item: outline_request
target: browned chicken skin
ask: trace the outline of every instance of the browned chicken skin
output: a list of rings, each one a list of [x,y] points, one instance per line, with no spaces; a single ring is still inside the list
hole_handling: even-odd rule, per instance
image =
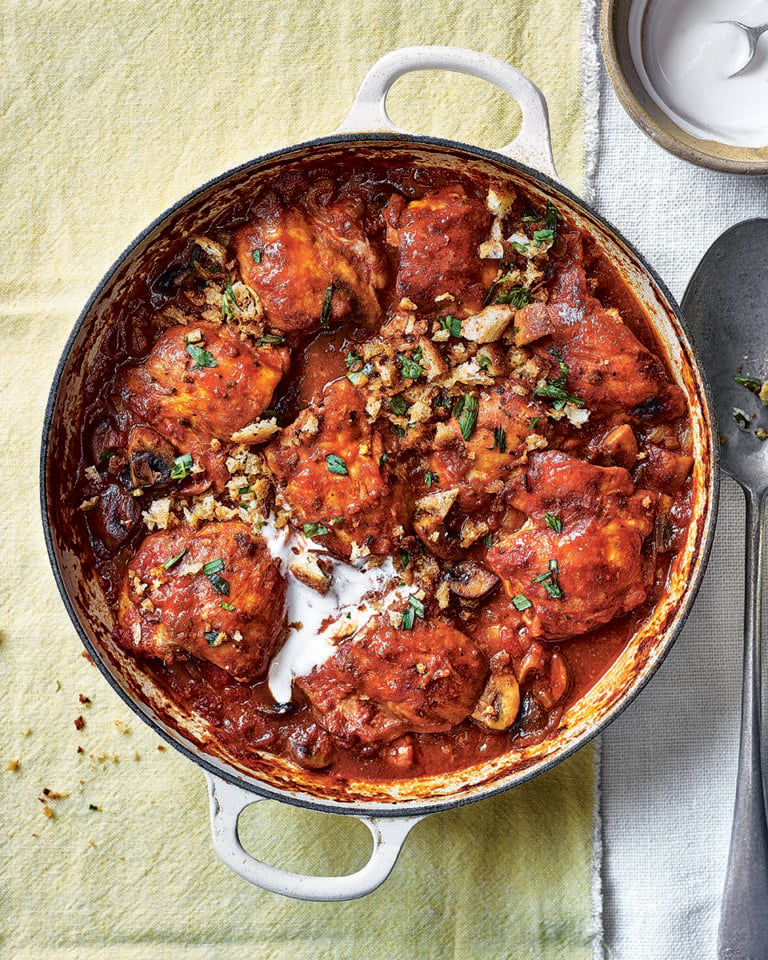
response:
[[[408,732],[437,732],[447,730],[464,720],[474,708],[487,672],[487,661],[468,637],[444,622],[417,620],[411,631],[393,628],[387,617],[383,615],[373,619],[353,638],[340,646],[334,656],[307,676],[295,681],[309,700],[319,723],[335,738],[343,741],[386,742]]]
[[[459,504],[464,511],[470,512],[479,508],[499,492],[524,460],[528,449],[527,442],[533,434],[542,435],[549,431],[544,406],[530,397],[530,390],[510,377],[503,385],[483,390],[478,397],[477,426],[467,441],[462,437],[459,420],[453,416],[447,423],[454,436],[454,442],[443,445],[430,456],[430,468],[438,477],[441,488],[457,488]]]
[[[329,547],[342,556],[350,557],[354,544],[364,545],[371,553],[387,553],[391,551],[409,520],[410,512],[402,484],[387,472],[386,464],[382,461],[383,447],[381,436],[373,431],[365,418],[365,397],[347,379],[343,378],[327,385],[321,405],[312,405],[302,412],[293,425],[264,450],[268,464],[280,484],[282,496],[291,508],[294,520],[298,525],[322,523],[327,532],[321,535]]]
[[[243,280],[258,294],[270,325],[284,331],[309,331],[332,322],[351,321],[364,326],[375,326],[381,321],[382,313],[378,298],[389,277],[388,262],[362,227],[359,205],[352,199],[312,204],[311,212],[301,207],[284,205],[275,194],[269,194],[259,202],[252,220],[236,233],[235,248]]]
[[[196,531],[183,528],[148,534],[131,561],[119,595],[117,637],[121,644],[137,653],[171,662],[192,656],[219,666],[238,680],[253,680],[264,674],[269,660],[276,650],[285,629],[286,584],[262,539],[254,535],[246,525],[236,521],[207,524]]]
[[[579,234],[565,234],[565,253],[551,287],[547,309],[550,321],[547,330],[553,334],[557,353],[568,369],[566,390],[581,399],[587,408],[599,414],[621,409],[638,421],[653,422],[681,417],[686,411],[684,396],[680,388],[670,382],[660,361],[644,347],[614,309],[606,309],[590,294],[583,263],[583,242]],[[534,350],[541,358],[552,362],[548,344],[539,342]]]
[[[555,451],[531,455],[529,468],[509,485],[509,504],[529,517],[521,529],[503,531],[497,542],[487,554],[486,563],[502,580],[509,598],[523,596],[533,604],[522,611],[522,617],[533,635],[553,639],[584,633],[636,607],[646,599],[650,585],[648,564],[642,553],[643,542],[653,528],[657,493],[634,490],[630,474],[621,467],[602,468]]]
[[[478,252],[480,244],[487,239],[492,217],[484,202],[468,196],[460,185],[453,185],[434,190],[404,206],[401,198],[396,198],[387,209],[387,220],[397,234],[400,262],[396,285],[396,296],[409,299],[423,311],[446,311],[461,318],[480,311],[498,268],[498,261],[482,260]],[[454,301],[436,300],[449,293]]]
[[[271,401],[274,391],[288,367],[288,350],[268,346],[259,348],[241,340],[229,326],[201,322],[193,328],[181,325],[169,328],[159,338],[145,362],[131,368],[124,374],[121,385],[128,405],[136,417],[186,449],[190,448],[190,441],[206,445],[213,439],[229,441],[233,433],[258,420]]]

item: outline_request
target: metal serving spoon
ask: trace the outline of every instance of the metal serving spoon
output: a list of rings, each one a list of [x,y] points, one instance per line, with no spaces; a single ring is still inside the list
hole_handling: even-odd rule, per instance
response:
[[[760,646],[762,563],[765,497],[768,486],[768,440],[761,441],[755,430],[768,429],[768,408],[734,376],[768,380],[768,219],[754,219],[740,223],[723,233],[708,250],[692,277],[682,302],[683,313],[690,325],[713,393],[721,440],[722,468],[742,486],[746,502],[746,546],[743,687],[737,787],[729,857],[723,896],[718,949],[719,960],[766,960],[768,956],[768,830],[761,763],[760,730]]]
[[[755,57],[757,44],[760,37],[764,32],[768,31],[768,23],[756,26],[750,26],[735,20],[725,20],[719,22],[733,25],[743,30],[746,35],[749,46],[747,60],[738,70],[728,76],[730,78],[735,77],[743,73],[750,65]]]

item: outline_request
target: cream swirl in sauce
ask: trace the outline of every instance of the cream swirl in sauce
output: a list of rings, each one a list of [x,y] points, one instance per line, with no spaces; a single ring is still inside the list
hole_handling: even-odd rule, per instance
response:
[[[390,558],[368,557],[355,563],[341,561],[320,550],[304,535],[292,532],[288,526],[277,529],[271,516],[264,522],[260,532],[288,582],[287,603],[289,630],[286,641],[271,662],[268,677],[269,689],[277,703],[288,703],[292,698],[292,680],[298,676],[305,676],[331,656],[340,642],[353,635],[378,612],[399,602],[401,606],[411,592],[399,577]],[[306,551],[323,557],[330,583],[327,592],[322,594],[288,572],[290,565]]]

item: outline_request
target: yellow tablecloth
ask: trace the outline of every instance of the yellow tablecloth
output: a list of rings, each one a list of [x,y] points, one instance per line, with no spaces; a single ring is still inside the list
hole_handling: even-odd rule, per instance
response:
[[[3,269],[0,273],[0,465],[3,501],[0,522],[0,727],[2,795],[0,954],[9,960],[158,960],[324,958],[589,958],[594,756],[589,749],[533,783],[496,798],[430,818],[415,829],[389,882],[366,900],[330,906],[289,901],[249,886],[218,862],[209,841],[204,776],[135,718],[83,656],[48,569],[37,505],[37,461],[44,406],[57,358],[86,297],[119,253],[145,225],[181,195],[222,171],[273,148],[332,132],[345,116],[368,66],[398,46],[437,43],[471,47],[516,64],[542,87],[550,103],[556,161],[564,182],[579,191],[583,174],[583,107],[580,94],[581,42],[578,0],[530,0],[490,5],[471,0],[278,2],[107,2],[15,0],[4,5],[2,44],[4,67],[0,141]],[[515,133],[516,109],[503,94],[477,80],[446,74],[407,76],[393,88],[389,112],[407,129],[497,147]],[[353,868],[366,853],[362,826],[263,803],[244,824],[250,850],[283,866]]]

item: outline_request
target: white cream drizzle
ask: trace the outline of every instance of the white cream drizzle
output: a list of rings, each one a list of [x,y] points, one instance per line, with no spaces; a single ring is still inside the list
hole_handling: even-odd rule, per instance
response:
[[[376,614],[398,602],[406,601],[410,591],[399,577],[389,557],[379,566],[371,566],[372,557],[350,564],[327,555],[310,539],[286,526],[278,530],[271,515],[263,524],[261,533],[288,584],[286,604],[289,629],[286,641],[271,662],[268,675],[268,685],[276,703],[287,703],[292,699],[292,680],[298,676],[305,676],[331,656],[340,641],[355,634]],[[330,566],[328,573],[331,583],[325,596],[289,573],[289,565],[307,550],[324,556]]]
[[[747,60],[748,42],[744,30],[722,21],[735,20],[754,26],[768,22],[768,0],[648,0],[632,4],[629,26],[632,57],[644,85],[655,102],[680,128],[697,137],[740,147],[763,147],[768,145],[768,33],[759,40],[754,61],[742,75],[731,77]]]

